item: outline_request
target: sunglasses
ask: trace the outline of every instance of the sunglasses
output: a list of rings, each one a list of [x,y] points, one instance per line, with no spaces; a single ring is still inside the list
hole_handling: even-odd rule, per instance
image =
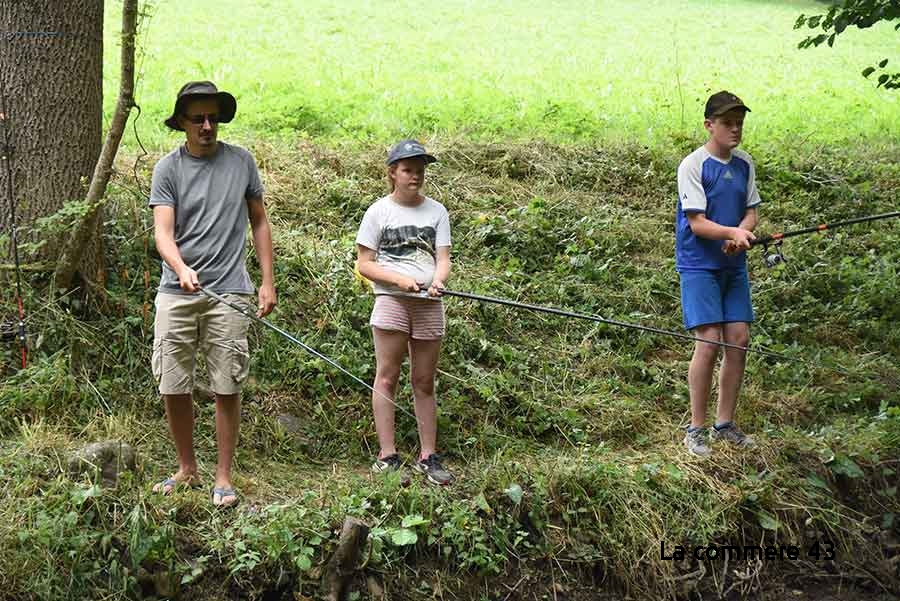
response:
[[[203,125],[207,121],[213,125],[217,124],[219,121],[219,116],[214,113],[212,114],[207,114],[185,115],[186,120],[190,123],[196,125]]]

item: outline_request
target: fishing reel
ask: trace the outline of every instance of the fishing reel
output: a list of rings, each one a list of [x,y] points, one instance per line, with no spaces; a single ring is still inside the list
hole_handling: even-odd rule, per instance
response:
[[[769,243],[763,243],[764,260],[767,268],[773,268],[782,263],[786,262],[786,259],[782,252],[781,246],[782,244],[782,240],[777,240],[772,244],[772,248],[771,252]]]

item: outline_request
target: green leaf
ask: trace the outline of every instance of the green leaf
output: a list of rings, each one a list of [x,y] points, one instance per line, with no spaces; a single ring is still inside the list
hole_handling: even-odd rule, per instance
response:
[[[864,472],[860,468],[854,461],[845,455],[837,455],[834,460],[829,465],[830,468],[834,473],[844,475],[851,478],[859,478],[864,476]]]
[[[880,68],[884,68],[888,63],[888,59],[884,59],[878,63],[878,65]]]
[[[100,496],[103,493],[99,485],[94,485],[86,489],[78,488],[73,490],[71,494],[73,502],[76,506],[81,506],[89,498]]]
[[[184,575],[181,580],[181,584],[189,584],[195,580],[204,573],[204,567],[197,565],[199,566],[193,566],[190,572]]]
[[[758,521],[761,527],[765,529],[774,531],[778,529],[779,525],[778,521],[775,517],[768,513],[763,511],[759,511],[756,515]]]
[[[418,539],[417,535],[414,531],[407,528],[401,528],[391,530],[391,540],[394,545],[401,546],[414,545]]]
[[[676,480],[683,480],[684,476],[683,472],[676,465],[672,464],[665,464],[664,470],[670,477]]]
[[[835,34],[841,34],[846,28],[850,20],[846,13],[842,13],[835,19],[834,24],[834,28]]]
[[[818,488],[825,490],[830,492],[830,488],[827,483],[815,474],[809,474],[806,478],[807,482]]]
[[[417,514],[415,515],[408,515],[403,517],[401,524],[403,528],[411,528],[420,525],[429,524],[430,520],[424,518],[423,516]]]
[[[895,519],[895,515],[892,511],[883,515],[882,525],[882,529],[886,530],[890,530],[893,526]]]
[[[478,508],[490,515],[492,512],[491,508],[486,498],[483,493],[479,493],[473,500]]]
[[[877,68],[869,66],[871,67],[868,67],[862,71],[862,75],[867,78],[876,70],[876,69]]]
[[[517,507],[520,504],[523,497],[523,491],[520,485],[516,483],[512,483],[503,491]]]

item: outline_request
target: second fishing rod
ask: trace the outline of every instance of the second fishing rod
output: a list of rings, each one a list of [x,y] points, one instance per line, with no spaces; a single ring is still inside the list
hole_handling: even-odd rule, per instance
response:
[[[762,246],[765,253],[764,261],[768,267],[773,267],[785,261],[785,258],[781,250],[781,244],[787,238],[821,232],[851,225],[896,218],[900,216],[900,211],[864,216],[830,223],[825,223],[793,230],[758,237],[750,242],[751,247],[756,246]],[[774,252],[770,252],[769,245],[774,246]]]
[[[581,313],[545,306],[541,306],[454,290],[442,289],[441,294],[443,295],[538,312],[552,314],[568,318],[581,319],[634,330],[663,335],[680,339],[709,344],[724,348],[728,348],[756,354],[779,360],[833,370],[843,374],[849,374],[847,369],[837,366],[828,366],[756,347],[738,345],[718,340],[704,338],[661,328],[606,318],[596,315]]]

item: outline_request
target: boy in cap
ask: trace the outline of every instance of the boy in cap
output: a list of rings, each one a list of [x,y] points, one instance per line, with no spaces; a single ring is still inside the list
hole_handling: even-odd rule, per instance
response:
[[[387,169],[391,189],[389,194],[374,202],[365,213],[356,238],[359,273],[372,282],[376,298],[370,321],[375,346],[376,372],[372,402],[380,449],[372,468],[376,472],[399,471],[404,482],[403,462],[397,453],[394,435],[394,399],[403,359],[408,355],[410,360],[410,374],[420,442],[420,452],[412,467],[432,484],[445,485],[452,483],[453,474],[445,468],[436,450],[437,429],[435,376],[445,324],[441,292],[450,273],[450,226],[448,212],[442,204],[420,193],[424,183],[426,165],[437,161],[417,140],[407,139],[396,143],[388,152]]]
[[[153,491],[168,495],[179,486],[198,484],[197,464],[193,447],[193,381],[197,350],[205,353],[208,372],[215,397],[218,459],[211,502],[217,506],[232,506],[239,501],[230,476],[240,422],[240,388],[249,371],[248,318],[202,294],[198,288],[211,290],[238,304],[249,306],[256,302],[258,317],[269,314],[277,303],[273,275],[273,251],[270,228],[263,200],[263,188],[255,161],[247,150],[217,140],[218,124],[231,122],[236,111],[236,98],[207,81],[187,82],[179,91],[172,115],[163,122],[171,129],[185,132],[186,142],[160,159],[154,168],[149,203],[153,210],[156,247],[163,260],[161,281],[157,296],[152,368],[164,404],[177,455],[178,471],[153,486]],[[262,275],[257,297],[245,265],[246,229],[249,222]]]
[[[754,163],[747,153],[736,148],[741,141],[744,117],[751,110],[735,95],[725,90],[710,96],[705,106],[704,125],[709,134],[708,141],[681,161],[677,174],[679,196],[676,217],[676,268],[679,273],[684,326],[699,338],[721,340],[734,345],[748,346],[750,323],[754,320],[746,262],[746,253],[755,237],[752,232],[757,224],[757,206],[761,201],[756,187]],[[683,440],[689,453],[702,456],[709,455],[708,432],[705,426],[708,398],[719,347],[708,343],[696,342],[688,374],[691,408],[691,421]],[[719,378],[717,414],[711,434],[713,439],[723,440],[741,447],[751,447],[755,443],[734,424],[734,414],[746,362],[745,351],[725,347]]]

